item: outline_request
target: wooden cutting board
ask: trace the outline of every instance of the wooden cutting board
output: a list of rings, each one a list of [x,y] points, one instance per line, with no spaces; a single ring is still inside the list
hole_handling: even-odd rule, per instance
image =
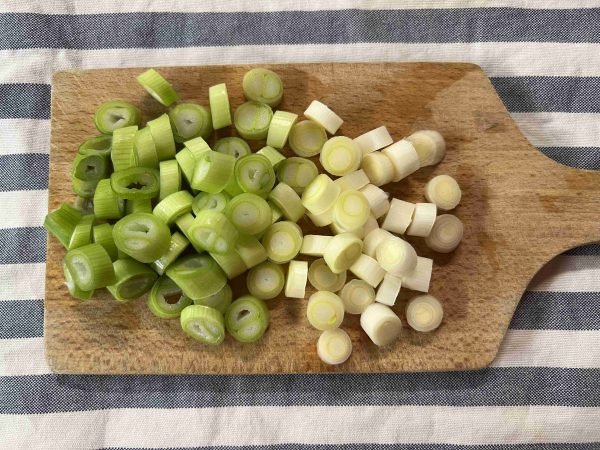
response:
[[[426,335],[405,329],[399,342],[386,348],[376,348],[360,329],[358,317],[347,315],[342,326],[353,340],[353,355],[344,365],[335,368],[320,363],[315,348],[319,332],[310,327],[305,317],[306,299],[276,299],[269,302],[273,317],[270,329],[258,344],[238,344],[228,337],[223,346],[210,348],[184,337],[177,320],[166,321],[153,317],[142,300],[123,305],[113,301],[103,289],[93,300],[83,303],[70,298],[64,285],[60,262],[65,252],[55,239],[48,240],[45,309],[46,354],[50,368],[57,373],[156,373],[163,374],[206,373],[236,374],[245,373],[363,372],[429,371],[483,368],[493,360],[516,307],[530,279],[551,258],[567,249],[600,239],[600,173],[569,168],[552,161],[530,145],[517,128],[483,71],[473,64],[400,63],[394,64],[293,64],[268,66],[279,73],[285,85],[285,96],[280,108],[301,114],[313,98],[325,102],[345,120],[339,133],[353,137],[385,123],[396,141],[418,129],[438,129],[448,141],[447,156],[440,165],[422,169],[408,179],[383,187],[395,196],[412,202],[423,201],[423,185],[435,174],[448,174],[456,178],[464,191],[461,205],[453,212],[465,222],[465,241],[452,255],[438,255],[427,249],[420,238],[410,239],[420,255],[435,258],[431,293],[442,301],[446,315],[438,331]],[[112,69],[104,70],[60,72],[54,76],[52,88],[52,133],[50,163],[49,209],[74,198],[70,187],[70,165],[79,143],[96,133],[92,119],[96,107],[105,100],[122,99],[137,105],[144,113],[144,121],[165,111],[137,85],[134,77],[144,69]],[[233,108],[243,102],[241,82],[244,73],[254,66],[169,67],[160,70],[174,85],[182,99],[207,104],[208,86],[226,81]],[[403,291],[394,309],[404,321],[404,306],[415,293]],[[244,278],[234,281],[234,291],[243,294]],[[305,232],[316,231],[305,221]]]

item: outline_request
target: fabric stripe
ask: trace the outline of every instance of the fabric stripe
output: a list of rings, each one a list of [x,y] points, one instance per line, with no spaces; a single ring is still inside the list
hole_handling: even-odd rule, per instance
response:
[[[0,302],[0,339],[30,338],[43,336],[44,308],[42,300],[21,300],[17,301],[4,301]]]
[[[572,167],[591,170],[600,170],[600,147],[540,147],[539,150],[550,158],[562,164]]]
[[[90,376],[56,375],[0,377],[0,414],[41,414],[57,412],[130,408],[198,408],[239,406],[346,405],[405,405],[476,406],[556,405],[584,407],[600,407],[600,369],[514,367],[510,368],[489,368],[485,370],[466,372],[371,374],[341,374],[265,376]]]
[[[500,41],[600,42],[600,35],[596,32],[600,9],[537,10],[497,8],[480,9],[408,10],[368,11],[352,9],[348,10],[315,12],[293,11],[266,13],[132,13],[97,15],[42,15],[9,13],[0,15],[0,29],[5,31],[0,37],[0,48],[123,48],[146,47],[150,41],[153,47],[178,47],[194,45],[222,46],[252,44],[287,44],[373,42],[489,42]]]
[[[540,269],[528,286],[527,290],[534,291],[589,292],[600,291],[600,250],[596,253],[578,255],[562,255],[557,257]]]
[[[46,84],[29,84],[21,83],[19,84],[0,84],[0,96],[3,100],[0,104],[0,119],[26,118],[39,119],[49,119],[50,115],[50,86]],[[0,23],[0,30],[2,26]]]
[[[290,443],[271,445],[256,445],[252,446],[252,450],[272,450],[276,448],[284,450],[306,450],[310,449],[325,450],[431,450],[458,450],[466,448],[470,450],[586,450],[598,450],[599,444],[593,442],[589,443],[557,443],[495,444],[420,444],[416,443],[408,444],[375,444],[371,443],[351,444],[310,444]],[[175,447],[169,447],[169,450],[238,450],[241,448],[235,444],[230,446]],[[125,447],[109,447],[102,450],[153,450],[149,447],[139,448]]]
[[[25,444],[40,442],[39,430],[47,431],[41,441],[47,444],[46,449],[114,447],[153,447],[168,448],[193,446],[200,442],[216,446],[255,445],[271,445],[298,442],[306,444],[382,444],[445,443],[454,445],[480,443],[494,444],[539,442],[570,443],[600,441],[600,427],[594,426],[600,419],[600,408],[537,407],[497,407],[471,408],[399,406],[378,407],[368,406],[335,407],[317,406],[293,406],[285,408],[264,406],[260,407],[214,408],[197,410],[189,409],[177,409],[169,411],[143,410],[92,411],[84,413],[29,417],[3,416],[0,423],[3,428],[24,430]]]
[[[0,155],[0,192],[8,191],[48,189],[48,179],[49,159],[47,154],[30,153],[28,154],[22,154]]]
[[[2,221],[0,221],[0,228],[33,227],[38,227],[42,225],[47,211],[47,198],[48,192],[45,190],[36,190],[34,191],[22,191],[0,192],[0,205],[2,205]]]
[[[23,228],[12,228],[0,229],[0,264],[24,264],[45,262],[46,244],[46,230],[41,227],[25,227]]]
[[[45,263],[39,264],[10,264],[0,265],[0,280],[2,280],[2,289],[0,289],[0,301],[11,300],[16,300],[39,299],[44,297],[45,271]],[[22,274],[28,274],[24,277]]]
[[[50,145],[50,120],[23,119],[0,119],[0,155],[6,155],[30,153],[48,154]]]
[[[14,375],[39,375],[51,373],[45,361],[44,346],[43,337],[34,337],[32,338],[4,339],[0,342],[0,377]]]

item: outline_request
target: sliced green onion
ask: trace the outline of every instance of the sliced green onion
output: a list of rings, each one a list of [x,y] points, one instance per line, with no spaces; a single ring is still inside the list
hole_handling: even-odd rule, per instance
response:
[[[125,213],[128,214],[139,212],[144,213],[152,213],[152,204],[151,199],[144,198],[140,199],[131,199],[126,201],[125,206]]]
[[[118,250],[114,242],[113,234],[113,226],[109,224],[105,223],[98,225],[94,226],[92,232],[93,238],[93,242],[99,244],[106,250],[110,257],[112,261],[118,260]]]
[[[320,158],[321,164],[326,171],[335,176],[343,176],[359,169],[361,163],[362,157],[361,151],[351,138],[343,136],[337,136],[329,139],[324,145],[321,151]]]
[[[134,149],[135,136],[139,128],[135,125],[117,129],[113,134],[111,156],[114,171],[120,171],[137,165]]]
[[[120,101],[109,101],[100,105],[95,114],[94,119],[96,128],[103,134],[111,134],[118,129],[131,126],[138,126],[141,122],[141,114],[138,108],[128,102]]]
[[[232,176],[223,191],[229,195],[230,197],[234,197],[244,192],[239,185],[235,177],[236,176]]]
[[[232,124],[230,106],[227,88],[225,83],[220,84],[209,87],[209,100],[212,119],[212,123],[214,130],[217,130],[223,128]]]
[[[74,249],[90,244],[92,241],[92,230],[95,218],[93,214],[83,216],[80,220],[75,226],[72,234],[70,239],[68,249],[70,250]]]
[[[342,289],[340,293],[340,296],[344,304],[345,311],[350,314],[362,314],[367,307],[375,301],[375,291],[373,287],[363,280],[355,279],[347,283]]]
[[[262,243],[266,250],[269,258],[272,262],[279,263],[284,263],[290,261],[299,253],[302,243],[303,234],[301,229],[296,223],[288,221],[281,221],[273,224],[268,228],[262,239]]]
[[[72,173],[73,177],[75,177],[85,181],[97,181],[108,176],[109,172],[109,163],[107,155],[91,154],[86,155],[78,154],[74,158]]]
[[[306,211],[302,203],[302,201],[294,189],[282,181],[271,191],[268,198],[270,202],[279,208],[285,218],[293,222],[296,222],[302,218]]]
[[[325,249],[323,257],[330,269],[335,273],[340,273],[350,268],[359,257],[361,255],[362,247],[362,242],[356,235],[349,233],[342,233],[333,237]]]
[[[153,210],[153,214],[161,219],[168,225],[173,224],[178,217],[184,214],[192,212],[192,203],[194,199],[190,193],[186,191],[179,191],[173,193],[166,197],[157,204]]]
[[[159,192],[159,175],[157,170],[141,167],[131,167],[112,174],[110,179],[111,187],[115,193],[119,198],[130,199],[150,199],[156,197]]]
[[[266,138],[271,120],[273,116],[273,112],[270,106],[266,104],[253,101],[249,101],[239,106],[234,113],[234,125],[238,133],[242,138],[250,140],[261,140]]]
[[[185,236],[178,232],[174,232],[171,237],[171,238],[168,250],[159,258],[151,263],[150,265],[159,275],[163,275],[166,269],[180,256],[190,243],[188,239]]]
[[[158,157],[152,134],[149,127],[145,127],[138,130],[134,139],[134,151],[137,162],[137,166],[141,167],[154,168],[154,169],[158,168]]]
[[[197,137],[192,139],[185,142],[184,144],[185,148],[189,149],[193,155],[196,159],[200,158],[206,152],[212,150],[204,138],[200,137]]]
[[[348,334],[342,329],[337,328],[323,331],[317,342],[317,353],[320,359],[325,363],[331,365],[336,365],[344,363],[350,356],[352,351],[352,342]]]
[[[272,224],[280,220],[283,216],[283,214],[281,210],[276,206],[270,202],[268,202],[271,209],[271,222]]]
[[[210,136],[213,131],[211,114],[208,108],[194,103],[180,103],[172,109],[168,113],[173,131],[175,141],[180,143],[198,137],[206,139]]]
[[[328,225],[332,224],[333,219],[333,215],[334,205],[332,205],[329,209],[321,213],[317,214],[307,213],[307,217],[311,220],[314,225],[318,227],[324,227]]]
[[[378,187],[372,184],[369,184],[359,190],[363,193],[370,206],[372,214],[376,218],[381,217],[387,213],[390,208],[389,194],[384,191]]]
[[[325,130],[322,126],[315,122],[310,120],[305,120],[294,124],[289,135],[289,144],[296,155],[303,157],[311,157],[320,153],[323,146],[327,140],[327,135]]]
[[[86,139],[78,148],[78,153],[83,155],[94,154],[110,157],[112,141],[112,136],[103,134],[103,135],[96,136]]]
[[[409,326],[417,331],[424,332],[429,332],[438,328],[443,319],[443,308],[438,299],[430,295],[419,295],[408,302],[406,309],[406,316]]]
[[[74,202],[73,203],[73,207],[78,210],[84,214],[89,214],[93,213],[93,199],[81,197],[82,196],[77,196]]]
[[[189,241],[190,239],[188,232],[189,228],[193,222],[195,218],[191,213],[187,213],[178,217],[175,221],[177,226],[185,236]],[[205,250],[191,242],[192,245],[197,252],[200,253],[204,252]]]
[[[114,284],[107,286],[107,289],[117,301],[124,302],[139,298],[151,289],[157,278],[157,274],[144,264],[129,258],[116,260],[113,264],[116,280]]]
[[[324,259],[320,258],[312,262],[308,271],[308,280],[316,290],[322,291],[337,292],[344,286],[347,276],[347,272],[343,271],[339,273],[333,273],[327,265]]]
[[[163,319],[171,319],[179,317],[182,310],[191,304],[192,300],[183,294],[182,290],[169,277],[163,276],[156,280],[149,294],[147,304],[151,312],[156,316]]]
[[[166,269],[166,275],[170,278],[182,289],[184,293],[193,300],[204,298],[214,294],[223,288],[227,282],[225,274],[220,268],[212,257],[207,254],[196,254],[183,257],[177,260]]]
[[[297,114],[279,110],[274,113],[269,126],[266,145],[279,149],[284,147],[288,139],[292,127],[298,118]]]
[[[242,191],[256,194],[262,197],[266,197],[273,187],[276,179],[272,165],[264,155],[253,154],[242,157],[238,160],[235,166],[235,178]]]
[[[331,240],[333,236],[315,235],[304,235],[302,246],[300,252],[302,254],[313,256],[323,256],[324,250]]]
[[[81,197],[89,199],[94,197],[95,192],[99,181],[97,180],[88,181],[79,179],[72,176],[72,188],[74,193]]]
[[[65,262],[76,286],[81,290],[88,291],[108,286],[114,283],[116,279],[111,258],[104,248],[99,244],[90,244],[67,252],[65,258]]]
[[[394,306],[402,286],[402,282],[401,278],[400,278],[388,273],[387,272],[384,276],[382,281],[377,290],[375,301],[390,306]]]
[[[365,196],[360,191],[346,190],[341,193],[335,203],[333,214],[333,222],[339,227],[346,230],[355,230],[363,227],[367,221],[371,213],[370,206]]]
[[[170,123],[169,117],[166,113],[153,120],[147,121],[147,126],[150,130],[155,146],[157,156],[159,161],[169,160],[175,157],[176,151],[173,134]]]
[[[378,262],[384,270],[396,276],[401,277],[409,274],[415,269],[417,262],[417,255],[413,247],[407,242],[395,236],[384,239],[377,247],[375,256]]]
[[[266,230],[271,224],[272,213],[268,203],[261,197],[255,194],[247,193],[243,193],[231,199],[228,203],[225,212],[229,220],[237,229],[240,233],[248,235],[254,235],[259,234]]]
[[[221,290],[214,294],[203,298],[194,300],[194,304],[199,305],[207,306],[215,309],[224,314],[229,306],[232,302],[233,295],[231,287],[226,283]]]
[[[341,325],[344,317],[344,305],[340,297],[332,292],[324,291],[316,291],[309,299],[307,307],[307,317],[311,325],[315,328],[322,331],[337,328]]]
[[[159,165],[159,175],[160,179],[159,200],[161,201],[170,195],[181,190],[181,171],[176,160],[172,159],[173,160],[161,161]]]
[[[342,189],[338,185],[334,183],[332,179],[325,174],[320,174],[307,186],[302,195],[302,203],[309,212],[315,215],[321,214],[333,207]]]
[[[331,134],[334,135],[343,123],[343,120],[333,111],[326,105],[314,99],[309,106],[304,112],[304,116],[322,126]]]
[[[189,305],[181,311],[180,320],[181,326],[185,334],[194,339],[205,344],[212,345],[218,345],[222,343],[225,337],[225,329],[223,315],[216,309],[200,305]]]
[[[303,192],[307,185],[311,183],[318,175],[319,173],[318,169],[314,163],[308,159],[297,157],[290,157],[277,166],[277,177],[279,181],[287,184],[293,188],[299,194]]]
[[[245,343],[255,342],[263,336],[269,325],[270,315],[268,308],[264,301],[250,295],[246,295],[235,300],[228,308],[225,314],[225,324],[227,331],[235,340]]]
[[[285,289],[285,296],[288,298],[305,298],[306,290],[308,271],[308,263],[305,261],[290,261],[289,263]]]
[[[233,156],[212,151],[203,154],[197,162],[192,181],[191,187],[198,190],[211,193],[217,193],[223,190],[233,176],[236,160]]]
[[[191,184],[196,164],[196,160],[191,151],[185,147],[175,154],[175,158],[179,166],[185,180],[190,186]]]
[[[348,174],[333,181],[343,190],[360,190],[371,182],[365,172],[361,169],[358,170],[351,172]]]
[[[256,297],[265,300],[272,299],[278,296],[283,290],[285,283],[285,278],[283,269],[280,265],[267,261],[266,261],[252,268],[248,272],[246,282],[249,292]]]
[[[70,295],[74,298],[81,300],[89,300],[94,294],[95,290],[82,290],[76,285],[74,280],[64,260],[63,259],[62,265],[65,281],[68,290]]]
[[[236,160],[251,153],[250,146],[242,139],[238,137],[226,137],[220,139],[216,141],[213,147],[214,151],[225,154],[233,156]]]
[[[67,203],[62,203],[58,208],[48,213],[44,220],[43,226],[51,234],[66,248],[68,248],[71,237],[76,226],[83,216],[82,212]]]
[[[137,76],[138,83],[155,99],[164,106],[169,106],[175,102],[178,98],[177,94],[170,83],[164,78],[154,69],[149,69]]]
[[[251,268],[256,266],[267,260],[268,257],[265,249],[258,239],[253,236],[241,236],[236,243],[235,249],[247,268]]]
[[[247,72],[244,76],[242,84],[245,97],[249,100],[266,104],[272,107],[276,107],[281,101],[283,94],[283,85],[279,76],[274,72],[270,70],[262,68],[255,68]]]
[[[364,156],[361,163],[361,168],[367,175],[371,183],[376,186],[381,186],[391,182],[395,176],[394,166],[391,160],[383,152],[372,152]]]
[[[264,156],[268,159],[274,169],[279,163],[280,163],[286,159],[286,157],[280,153],[277,149],[269,146],[265,146],[258,151],[257,154]]]
[[[240,275],[248,270],[244,262],[240,256],[236,251],[232,251],[225,254],[210,254],[223,271],[230,280]]]
[[[106,220],[113,219],[118,219],[122,217],[125,209],[124,200],[119,198],[113,190],[111,186],[111,179],[104,179],[99,181],[94,194],[94,213],[97,219],[102,219]]]
[[[359,258],[355,262],[349,269],[355,276],[365,281],[374,287],[377,287],[383,279],[386,272],[375,259],[362,253]]]
[[[113,231],[113,235],[117,248],[134,259],[141,262],[148,263],[152,262],[159,258],[168,250],[171,238],[171,234],[168,226],[162,221],[154,215],[146,213],[133,213],[119,220],[114,226]]]
[[[197,246],[203,248],[212,253],[224,254],[233,250],[236,241],[238,237],[238,232],[232,224],[223,213],[208,210],[204,210],[199,212],[187,231],[189,239]]]
[[[428,292],[429,290],[433,267],[433,260],[429,258],[417,257],[417,262],[415,268],[407,274],[401,276],[402,286],[407,289],[423,292]]]
[[[230,195],[225,192],[223,192],[212,194],[205,192],[201,192],[193,198],[192,207],[192,212],[196,215],[203,210],[209,210],[217,212],[224,212],[228,203],[231,199]]]

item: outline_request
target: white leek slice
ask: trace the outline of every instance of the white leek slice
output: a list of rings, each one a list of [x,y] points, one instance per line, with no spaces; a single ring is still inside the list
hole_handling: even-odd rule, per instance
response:
[[[459,186],[455,179],[447,175],[439,175],[430,180],[425,187],[425,196],[428,201],[435,204],[440,209],[446,211],[454,209],[460,202],[462,194]]]
[[[372,212],[375,218],[379,218],[386,214],[390,207],[390,203],[388,199],[389,194],[384,191],[378,187],[372,184],[368,184],[360,190],[365,196],[370,206]]]
[[[405,138],[412,143],[419,156],[421,167],[438,164],[445,157],[446,145],[443,136],[438,132],[434,130],[420,130]]]
[[[417,261],[417,255],[413,247],[407,242],[395,236],[384,240],[377,246],[376,255],[376,259],[384,270],[397,276],[401,276],[409,274],[416,267]]]
[[[235,244],[235,249],[247,268],[252,268],[266,261],[268,257],[265,249],[257,238],[253,236],[241,236]]]
[[[311,214],[318,215],[327,211],[334,205],[341,191],[340,187],[334,183],[332,179],[325,174],[320,174],[307,186],[302,194],[302,202],[304,206]]]
[[[344,330],[337,328],[323,331],[317,342],[317,353],[320,359],[325,363],[331,365],[336,365],[344,363],[350,356],[352,351],[352,342],[348,334]]]
[[[299,252],[302,244],[303,236],[301,228],[296,223],[288,221],[282,221],[275,223],[268,228],[261,242],[265,248],[268,256],[271,261],[277,263],[284,263],[293,259]]]
[[[389,306],[394,306],[395,303],[400,291],[402,284],[401,278],[395,276],[391,274],[387,273],[384,277],[378,289],[375,297],[375,301]]]
[[[311,220],[314,225],[318,227],[324,227],[333,223],[333,216],[334,204],[328,210],[318,214],[306,213],[307,217]]]
[[[309,299],[307,307],[307,317],[311,325],[318,330],[325,330],[337,328],[341,325],[344,317],[344,306],[341,298],[332,292],[322,291],[316,291]]]
[[[320,125],[324,128],[331,134],[335,134],[343,123],[342,119],[326,105],[314,99],[309,106],[304,112],[304,116],[312,120]]]
[[[362,253],[359,258],[355,262],[349,269],[354,275],[363,280],[373,287],[377,287],[383,279],[385,274],[385,271],[375,259]]]
[[[361,162],[362,156],[361,152],[352,139],[344,136],[336,136],[329,139],[323,146],[320,156],[320,161],[323,168],[329,173],[336,176],[343,176],[359,169]]]
[[[335,292],[340,290],[344,285],[346,281],[347,275],[346,271],[336,274],[332,272],[326,264],[324,259],[321,258],[314,261],[311,264],[308,271],[308,280],[315,289],[322,291]]]
[[[373,152],[364,156],[361,163],[361,168],[367,175],[371,183],[377,186],[381,186],[390,182],[394,179],[395,175],[394,167],[389,158],[384,153],[378,152]]]
[[[406,318],[409,326],[417,331],[424,332],[432,331],[438,328],[442,321],[443,317],[443,308],[440,302],[434,297],[430,295],[422,295],[415,297],[408,302],[406,309]]]
[[[392,164],[394,169],[394,182],[399,181],[417,171],[420,167],[420,163],[419,156],[411,142],[403,139],[382,150],[382,153],[388,157]]]
[[[209,101],[213,127],[214,131],[223,128],[232,124],[232,119],[229,98],[227,88],[225,83],[220,84],[209,87]]]
[[[359,257],[361,255],[362,247],[362,241],[357,237],[350,233],[343,233],[333,237],[325,249],[323,257],[331,270],[335,273],[340,273],[350,268]]]
[[[455,216],[448,214],[437,216],[430,234],[425,239],[427,246],[433,250],[440,253],[449,253],[458,247],[463,237],[464,227],[461,221]]]
[[[368,219],[367,220],[367,221],[363,227],[363,239],[372,231],[379,228],[379,225],[375,217],[371,214],[370,214]]]
[[[362,152],[363,156],[369,153],[379,150],[392,144],[393,140],[390,134],[385,126],[381,126],[361,135],[353,140],[358,145]]]
[[[380,303],[373,303],[367,307],[361,316],[360,320],[361,326],[372,342],[378,346],[384,346],[389,344],[394,341],[399,337],[402,330],[402,323],[399,317],[387,306]]]
[[[297,123],[293,126],[290,132],[288,141],[290,146],[296,155],[303,157],[310,157],[319,154],[324,144],[327,140],[327,135],[325,130],[322,126],[315,122],[310,120],[305,120]]]
[[[393,234],[382,228],[377,229],[373,230],[366,235],[363,242],[363,253],[374,258],[376,255],[376,251],[379,245],[385,240],[389,238],[393,238],[395,236]]]
[[[249,292],[256,297],[265,300],[272,299],[278,296],[284,288],[285,282],[284,272],[282,266],[268,261],[266,261],[250,269],[248,272],[246,281]]]
[[[305,294],[308,274],[308,263],[305,261],[289,261],[288,272],[285,288],[285,296],[289,298],[304,298]]]
[[[361,191],[347,190],[340,194],[334,206],[333,217],[334,223],[339,227],[346,230],[355,230],[363,227],[370,215],[370,206],[364,194]]]
[[[435,204],[431,203],[416,203],[412,221],[406,231],[407,235],[423,237],[427,237],[430,233],[436,220],[437,208]]]
[[[394,198],[390,201],[390,207],[381,226],[384,229],[399,234],[404,234],[411,223],[413,219],[413,215],[415,210],[415,204]]]
[[[333,236],[319,235],[305,235],[303,239],[302,245],[299,253],[312,256],[323,256],[324,250],[331,240]]]
[[[433,263],[432,259],[421,257],[417,257],[417,262],[415,268],[407,274],[401,277],[403,287],[411,290],[423,292],[428,292],[432,273]]]
[[[269,199],[271,203],[278,207],[286,219],[295,222],[296,222],[305,215],[305,208],[302,203],[301,199],[294,189],[291,188],[288,184],[281,182],[269,193]]]
[[[289,134],[298,117],[296,114],[279,110],[274,113],[269,126],[268,131],[266,145],[278,149],[280,149],[284,147],[288,139]]]
[[[375,301],[375,291],[372,286],[363,280],[355,279],[347,283],[342,289],[340,293],[340,296],[344,304],[345,311],[350,314],[362,314],[367,307]]]
[[[348,229],[341,227],[334,221],[334,222],[330,224],[330,229],[333,234],[336,235],[344,233],[350,233],[356,236],[360,239],[362,239],[365,237],[364,232],[364,226],[362,227],[357,228],[353,229]]]
[[[365,172],[361,169],[359,169],[341,177],[333,181],[340,187],[342,191],[347,190],[359,190],[369,184],[370,182],[369,178]]]

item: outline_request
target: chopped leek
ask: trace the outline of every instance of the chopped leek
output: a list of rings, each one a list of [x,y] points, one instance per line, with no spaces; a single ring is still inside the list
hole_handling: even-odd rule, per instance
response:
[[[333,236],[317,235],[305,235],[303,239],[302,245],[300,251],[301,255],[302,254],[313,256],[323,256],[324,250],[331,240]]]
[[[92,231],[93,241],[95,243],[102,245],[109,255],[112,261],[118,260],[118,250],[114,241],[113,234],[113,226],[107,223],[98,225],[94,226]]]
[[[269,126],[266,144],[269,146],[279,149],[283,148],[286,144],[292,127],[298,118],[298,115],[290,112],[278,110],[273,115]]]
[[[388,306],[378,303],[373,303],[367,307],[361,315],[360,322],[362,328],[376,346],[385,346],[396,340],[400,335],[402,328],[402,323],[400,319]]]
[[[281,182],[271,191],[268,198],[272,204],[279,208],[285,218],[293,222],[296,222],[304,216],[305,210],[301,199],[295,191],[290,186],[283,182]]]
[[[272,299],[278,296],[284,288],[285,280],[284,272],[281,265],[266,261],[248,270],[247,278],[247,287],[250,293],[254,296],[265,300]]]
[[[349,190],[344,190],[339,196],[334,206],[333,215],[333,222],[339,227],[345,230],[355,230],[364,226],[370,215],[370,206],[364,194],[359,191]]]
[[[253,154],[242,157],[235,163],[235,178],[239,187],[244,192],[253,193],[265,198],[273,187],[276,179],[272,165],[265,156],[257,154]]]
[[[269,146],[265,146],[258,151],[257,154],[264,156],[268,159],[274,169],[281,162],[286,160],[286,157],[280,153],[277,149]]]
[[[71,275],[76,286],[80,289],[85,291],[89,291],[107,286],[113,284],[116,280],[112,262],[110,257],[102,245],[94,243],[68,251],[65,257],[65,263]]]
[[[141,114],[138,108],[131,104],[126,102],[117,100],[118,101],[109,101],[100,105],[95,114],[94,119],[96,128],[103,134],[112,134],[115,130],[126,127],[137,126],[141,123]]]
[[[303,298],[305,297],[308,272],[308,263],[305,261],[290,261],[288,267],[288,273],[285,288],[285,296],[289,298]]]
[[[438,328],[442,321],[443,317],[443,308],[438,299],[430,295],[421,295],[416,297],[415,297],[408,302],[406,309],[406,316],[409,326],[417,331],[424,332],[429,332]]]
[[[352,139],[344,136],[337,136],[329,139],[324,145],[321,151],[320,158],[321,164],[326,171],[335,176],[343,176],[359,169],[362,158],[362,154],[360,150],[356,145]]]
[[[348,334],[342,329],[337,328],[323,331],[317,342],[317,353],[319,357],[325,364],[336,365],[344,363],[349,358],[352,351],[352,342]]]
[[[67,265],[63,259],[62,265],[65,283],[70,295],[74,298],[80,300],[89,300],[94,294],[95,290],[82,290],[76,285],[74,280]]]
[[[168,225],[173,224],[177,218],[184,214],[192,212],[192,204],[194,199],[188,191],[178,191],[169,195],[162,200],[154,207],[153,214],[162,220]]]
[[[325,130],[322,126],[315,122],[310,120],[305,120],[294,124],[290,132],[288,140],[290,146],[296,155],[303,157],[311,157],[319,154],[323,146],[327,140],[327,135]]]
[[[207,254],[195,254],[182,257],[169,266],[166,270],[166,275],[176,283],[181,288],[184,293],[193,300],[204,298],[214,294],[221,290],[227,283],[227,279],[224,273],[213,258]]]
[[[302,242],[302,230],[296,223],[288,221],[281,221],[273,224],[268,228],[262,239],[262,243],[266,250],[270,261],[277,263],[284,263],[290,261],[299,253]]]
[[[243,193],[231,199],[227,205],[225,213],[229,220],[237,229],[240,233],[248,235],[254,235],[259,234],[266,230],[271,224],[271,217],[272,213],[268,203],[261,197],[257,195],[249,193]]]
[[[137,162],[137,166],[141,167],[154,168],[154,169],[158,168],[158,157],[155,144],[149,127],[138,129],[134,138],[134,157]]]
[[[245,97],[249,100],[263,103],[272,107],[276,107],[281,101],[283,94],[283,85],[279,75],[270,70],[262,68],[257,68],[249,70],[244,76],[242,84]]]
[[[161,201],[171,194],[178,192],[181,188],[181,170],[175,158],[170,160],[162,161],[159,164],[160,187],[158,197],[160,202]]]
[[[111,156],[114,171],[120,171],[137,165],[134,148],[135,137],[139,128],[135,125],[117,129],[113,134]]]
[[[361,255],[362,247],[362,241],[354,235],[349,233],[342,233],[333,237],[325,249],[323,257],[330,269],[335,273],[340,273],[350,268]]]
[[[213,128],[216,130],[226,127],[232,124],[232,121],[230,107],[228,92],[225,83],[216,85],[209,87],[209,101]]]
[[[218,345],[222,343],[225,337],[225,328],[223,315],[217,310],[210,307],[199,305],[191,305],[186,307],[181,311],[180,318],[180,322],[183,332],[193,339],[208,345]]]
[[[201,305],[210,307],[215,309],[224,314],[229,306],[232,302],[233,293],[231,287],[227,284],[225,284],[222,289],[217,292],[216,293],[206,297],[194,300],[193,303],[197,305]]]
[[[242,138],[250,140],[261,140],[266,138],[273,115],[273,111],[269,105],[253,101],[249,101],[239,106],[234,113],[234,125],[238,133]]]
[[[71,237],[76,226],[83,216],[81,212],[67,203],[62,203],[60,207],[48,213],[45,218],[43,225],[49,233],[56,237],[65,248],[68,248]]]
[[[250,147],[243,139],[236,137],[226,137],[220,139],[215,143],[213,147],[214,151],[225,154],[233,156],[236,160],[251,153]]]
[[[217,193],[222,191],[233,176],[236,160],[233,156],[212,151],[203,154],[197,161],[191,185],[192,188],[211,193]]]
[[[94,195],[94,213],[97,219],[103,219],[107,220],[112,219],[118,219],[122,217],[124,212],[125,207],[124,200],[119,198],[113,190],[112,188],[110,179],[104,179],[99,181]]]
[[[141,167],[131,167],[112,174],[110,180],[111,187],[117,197],[125,199],[150,199],[158,196],[159,192],[159,175],[157,170]]]
[[[318,215],[328,211],[335,203],[342,189],[338,185],[334,183],[332,179],[325,174],[320,174],[308,185],[302,194],[302,202],[305,207],[311,214]]]
[[[143,198],[138,198],[136,199],[130,199],[125,202],[125,213],[128,214],[139,212],[148,213],[152,213],[152,203],[151,199]]]
[[[176,151],[174,138],[169,117],[166,113],[157,118],[147,122],[147,126],[150,130],[155,146],[157,157],[159,161],[174,159]]]
[[[311,264],[308,271],[308,280],[315,289],[324,291],[335,292],[341,290],[345,283],[347,276],[347,272],[343,271],[337,274],[332,272],[326,264],[324,259],[321,258],[314,261]]]
[[[133,213],[119,220],[113,227],[113,235],[117,248],[124,253],[141,262],[149,263],[159,258],[168,250],[171,238],[171,234],[168,226],[162,221],[154,215],[146,213]]]
[[[277,168],[277,178],[280,182],[285,183],[294,189],[298,194],[302,193],[308,184],[309,184],[318,176],[319,172],[317,166],[311,161],[309,159],[297,157],[290,157],[281,162]]]
[[[309,106],[304,112],[304,116],[312,120],[320,125],[324,128],[331,134],[335,134],[343,123],[342,119],[326,105],[314,99]]]
[[[151,289],[157,278],[157,274],[146,265],[129,258],[115,260],[113,264],[116,280],[114,284],[107,286],[108,290],[118,302],[126,302],[140,297]]]
[[[449,253],[458,247],[463,236],[464,227],[461,221],[455,216],[449,214],[445,214],[437,217],[430,233],[425,239],[425,241],[428,247],[437,252],[444,253]]]
[[[236,243],[235,250],[238,254],[248,269],[260,264],[268,259],[268,256],[264,247],[256,237],[252,236],[241,236]]]
[[[164,275],[156,280],[149,294],[147,302],[148,307],[153,314],[159,318],[168,319],[178,318],[182,310],[191,304],[192,300],[184,294],[181,289],[172,280]]]
[[[163,275],[165,271],[183,252],[186,249],[190,242],[185,236],[178,232],[172,232],[171,238],[168,250],[159,258],[151,263],[150,265],[159,275]]]
[[[203,248],[212,253],[225,254],[233,250],[236,241],[238,237],[238,232],[234,226],[223,213],[206,210],[202,210],[198,214],[187,230],[188,238],[197,246]]]
[[[227,309],[225,316],[225,325],[228,333],[236,340],[240,342],[247,343],[255,342],[263,336],[269,325],[270,317],[270,313],[267,306],[264,301],[250,295],[246,295],[235,300]]]
[[[339,294],[344,304],[345,312],[352,314],[362,314],[368,306],[374,302],[375,298],[375,292],[372,286],[363,280],[355,279],[349,282],[344,286]]]
[[[307,307],[307,317],[310,324],[315,328],[322,331],[337,328],[341,325],[344,317],[344,305],[340,297],[332,292],[322,291],[316,291],[309,299]]]
[[[92,229],[94,224],[95,218],[94,214],[90,214],[82,217],[79,221],[75,226],[72,234],[69,241],[68,250],[70,250],[84,246],[90,244],[92,241]]]
[[[175,141],[180,143],[197,137],[201,137],[207,139],[213,131],[211,114],[208,108],[194,103],[181,103],[171,109],[168,114],[170,119]]]
[[[155,99],[164,106],[169,106],[175,102],[178,97],[171,84],[154,69],[149,69],[137,76],[138,83]]]
[[[386,238],[377,246],[376,253],[376,259],[384,270],[396,276],[401,277],[409,273],[415,268],[417,261],[417,255],[413,247],[407,242],[394,236]]]
[[[239,254],[234,250],[228,253],[224,254],[217,254],[215,253],[211,254],[212,257],[230,280],[242,274],[248,270],[243,260]]]
[[[205,210],[209,210],[217,212],[224,212],[228,204],[231,199],[231,196],[225,192],[223,192],[212,194],[205,192],[201,192],[193,198],[192,206],[192,210],[195,215],[198,215],[200,211]]]

